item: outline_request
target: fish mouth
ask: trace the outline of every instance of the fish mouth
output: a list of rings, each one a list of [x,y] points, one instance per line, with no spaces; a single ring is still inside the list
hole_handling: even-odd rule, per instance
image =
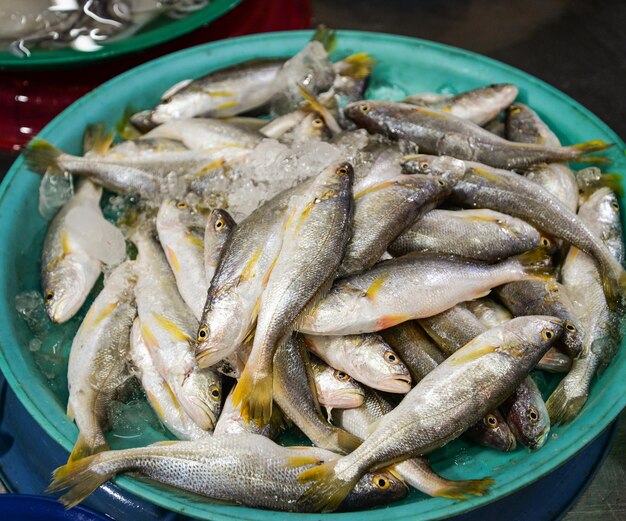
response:
[[[358,407],[362,405],[364,401],[364,394],[360,392],[356,391],[350,391],[332,397],[332,407],[345,409]]]
[[[505,452],[509,452],[514,451],[517,445],[517,441],[515,436],[513,432],[509,432],[507,438],[507,442],[505,446],[504,445],[504,450]]]
[[[540,449],[545,443],[548,437],[550,431],[550,427],[547,427],[536,439],[534,443],[529,445],[529,450],[534,451]]]
[[[193,421],[202,429],[206,431],[213,431],[217,420],[217,414],[211,409],[209,405],[200,398],[196,396],[189,396],[187,399],[187,412]]]
[[[207,368],[212,366],[216,364],[226,357],[228,355],[225,355],[216,349],[208,348],[203,349],[199,345],[196,349],[196,353],[195,357],[197,363],[200,368]]]
[[[407,394],[411,389],[411,384],[412,382],[410,376],[406,375],[395,375],[392,377],[381,381],[378,387],[382,391],[401,394]]]

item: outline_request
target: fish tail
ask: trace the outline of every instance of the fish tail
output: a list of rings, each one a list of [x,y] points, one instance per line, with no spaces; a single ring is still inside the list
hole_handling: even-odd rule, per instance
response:
[[[613,146],[613,143],[608,143],[602,140],[594,140],[577,144],[566,147],[564,147],[571,158],[579,162],[596,163],[607,163],[611,162],[610,158],[593,156],[587,158],[586,154],[603,151]]]
[[[357,448],[363,443],[361,439],[346,431],[341,429],[337,429],[337,444],[345,453],[349,453],[353,451]]]
[[[330,512],[336,510],[341,503],[353,488],[357,482],[359,478],[358,474],[347,480],[341,479],[335,474],[335,466],[338,460],[331,460],[320,465],[304,471],[298,476],[298,481],[302,483],[314,482],[302,495],[298,500],[299,505],[303,511],[312,512]]]
[[[42,139],[33,139],[23,151],[24,156],[27,167],[31,170],[38,173],[43,174],[49,169],[57,173],[63,173],[59,165],[58,160],[62,153],[62,151],[50,143]]]
[[[342,75],[351,77],[358,80],[364,79],[370,76],[373,68],[376,64],[376,60],[372,56],[365,52],[361,52],[349,56],[341,61],[348,66],[342,71]]]
[[[117,133],[122,139],[127,140],[131,140],[139,138],[142,134],[133,124],[131,118],[137,112],[131,107],[126,107],[122,115],[119,120],[115,122],[114,126]]]
[[[252,419],[260,428],[266,425],[271,421],[273,398],[273,382],[271,370],[268,375],[259,378],[255,378],[249,364],[246,366],[233,392],[232,399],[234,405],[240,409],[243,418],[248,424]]]
[[[46,492],[51,493],[58,492],[65,489],[71,489],[58,499],[68,508],[75,506],[96,490],[101,485],[113,476],[114,472],[105,473],[101,473],[94,471],[93,467],[100,455],[94,455],[75,461],[70,461],[65,465],[58,468],[53,472],[53,478],[51,483]]]
[[[485,478],[483,479],[451,481],[447,481],[445,486],[443,486],[434,493],[434,497],[442,497],[452,499],[466,499],[470,496],[485,496],[489,491],[490,487],[494,484],[494,480],[490,478]]]
[[[616,309],[621,305],[625,295],[626,295],[626,273],[621,265],[617,264],[618,274],[614,273],[615,268],[608,272],[603,273],[602,280],[603,287],[607,303],[612,310]]]
[[[573,397],[567,390],[567,376],[559,384],[550,396],[546,402],[546,407],[549,415],[550,421],[553,425],[570,423],[579,414],[587,400],[588,396],[588,388],[581,384],[580,389]]]
[[[555,273],[555,269],[551,264],[551,254],[550,256],[551,245],[550,241],[545,237],[541,246],[523,253],[514,257],[506,262],[513,262],[518,264],[527,278],[532,278],[544,280],[548,280],[554,278]]]
[[[109,449],[108,445],[104,439],[95,443],[90,442],[82,433],[79,433],[78,437],[68,460],[68,463],[79,460]]]
[[[320,42],[328,53],[332,52],[336,48],[337,38],[336,31],[333,29],[331,29],[320,23],[317,27],[310,41],[316,41]]]
[[[109,150],[114,138],[114,133],[111,131],[106,132],[106,127],[102,122],[101,123],[88,125],[85,131],[83,139],[83,148],[84,152],[92,151],[100,155],[104,155]]]

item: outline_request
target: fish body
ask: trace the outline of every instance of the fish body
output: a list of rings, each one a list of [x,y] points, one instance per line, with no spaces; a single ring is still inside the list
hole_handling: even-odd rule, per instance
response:
[[[85,207],[101,213],[99,202],[103,190],[89,182],[83,182],[79,186],[74,195],[59,211],[48,227],[42,250],[41,263],[41,281],[47,312],[53,322],[62,323],[73,317],[84,303],[89,293],[95,284],[101,273],[102,263],[88,254],[73,237],[65,221],[66,216],[72,209]]]
[[[108,448],[103,432],[108,418],[108,405],[130,376],[127,365],[130,329],[136,314],[133,290],[136,279],[131,261],[127,261],[115,269],[106,280],[104,288],[91,306],[73,341],[68,364],[68,386],[69,392],[68,411],[78,426],[80,433],[70,459],[77,459]]]
[[[448,357],[488,329],[464,304],[458,304],[445,311],[429,317],[421,319],[419,323],[434,341],[442,352]]]
[[[456,255],[472,259],[495,262],[540,246],[541,235],[535,228],[521,220],[502,213],[484,209],[455,211],[436,209],[426,214],[402,234],[389,246],[388,251],[396,257],[413,251],[420,251]]]
[[[485,298],[466,302],[465,305],[481,322],[486,328],[498,326],[514,317],[512,315],[507,308],[490,298],[486,297]]]

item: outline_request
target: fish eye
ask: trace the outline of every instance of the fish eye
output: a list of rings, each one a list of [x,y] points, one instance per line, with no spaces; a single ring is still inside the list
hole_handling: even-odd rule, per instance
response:
[[[187,209],[188,207],[187,203],[183,202],[184,201],[180,201],[176,203],[176,207],[179,209]]]
[[[47,301],[51,301],[54,297],[54,293],[52,290],[48,290],[45,295],[46,302]]]
[[[381,490],[385,490],[389,488],[390,484],[389,480],[385,477],[382,475],[378,474],[373,477],[373,482],[375,486]]]
[[[495,429],[499,424],[498,420],[495,415],[491,414],[490,414],[485,417],[484,421],[488,428]]]
[[[346,175],[349,171],[348,166],[344,165],[343,165],[337,169],[336,172],[337,175],[342,176]]]
[[[203,326],[199,328],[197,335],[197,340],[201,342],[205,340],[208,337],[209,331],[208,327],[204,326]]]
[[[428,162],[424,161],[421,161],[418,166],[420,171],[424,172],[428,172],[430,169],[430,165]]]
[[[213,386],[210,390],[210,393],[213,398],[217,400],[218,399],[219,399],[221,394],[219,389],[217,386]]]
[[[549,248],[551,245],[551,240],[546,237],[541,237],[541,245],[545,248]]]
[[[529,411],[528,412],[528,419],[531,423],[535,424],[539,420],[539,416],[537,411],[534,407],[530,407]]]
[[[324,123],[324,122],[320,117],[313,119],[312,124],[314,127],[319,128],[323,127]]]
[[[550,329],[546,328],[542,330],[541,334],[542,338],[546,341],[551,340],[554,336],[554,332]]]
[[[440,179],[436,179],[436,184],[442,187],[445,187],[445,182]]]
[[[350,377],[347,373],[337,370],[335,370],[333,374],[336,379],[340,381],[347,381]]]
[[[370,106],[367,104],[361,104],[360,106],[359,104],[359,109],[362,113],[366,113],[370,111]]]
[[[565,327],[568,331],[573,333],[577,331],[576,327],[571,322],[567,322],[565,325]]]
[[[224,219],[220,217],[215,223],[214,227],[216,231],[218,231],[222,229],[225,225]]]
[[[384,357],[387,362],[394,365],[398,363],[399,361],[397,355],[391,351],[387,351],[384,353]]]
[[[611,204],[612,209],[616,212],[620,211],[619,210],[619,203],[618,205],[617,201],[611,201],[610,206]]]

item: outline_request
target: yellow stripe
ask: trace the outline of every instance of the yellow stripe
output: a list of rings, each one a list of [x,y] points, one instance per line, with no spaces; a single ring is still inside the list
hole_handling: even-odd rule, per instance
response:
[[[239,278],[239,283],[244,282],[248,280],[252,277],[255,268],[258,262],[264,248],[259,247],[253,254],[245,266]]]
[[[152,313],[152,315],[159,324],[162,327],[169,333],[177,340],[191,342],[191,337],[186,333],[176,324],[172,321],[166,317],[160,314],[156,313]]]
[[[70,243],[69,234],[64,229],[61,234],[61,239],[62,251],[64,255],[66,255],[72,252],[71,246]]]
[[[176,272],[180,271],[180,264],[177,256],[174,250],[168,245],[165,249],[166,255],[168,259],[173,270]]]
[[[196,247],[200,249],[204,249],[204,243],[202,239],[201,239],[196,235],[192,233],[189,232],[185,234],[184,238],[187,242]]]
[[[389,181],[381,183],[369,187],[354,195],[354,199],[356,200],[368,194],[385,188],[391,186],[395,185],[397,183],[394,181]]]
[[[141,332],[142,338],[149,350],[154,350],[159,349],[159,344],[155,337],[151,331],[144,322],[141,325]]]
[[[231,108],[235,107],[239,104],[238,103],[237,101],[228,101],[230,102],[226,102],[217,106],[216,106],[214,110],[219,110]]]

